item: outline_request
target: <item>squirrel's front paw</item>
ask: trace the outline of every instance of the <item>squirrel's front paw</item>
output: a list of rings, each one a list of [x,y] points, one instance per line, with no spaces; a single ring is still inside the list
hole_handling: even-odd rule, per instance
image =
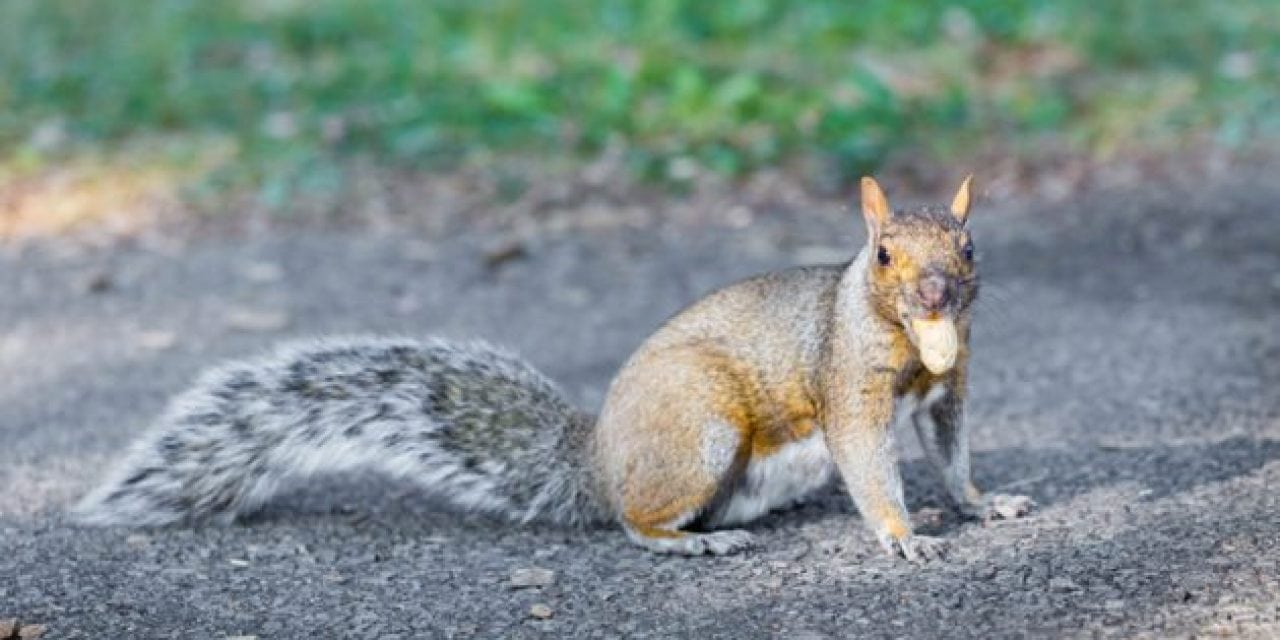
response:
[[[991,493],[987,493],[981,502],[965,510],[968,514],[986,521],[1002,519],[1014,519],[1028,515],[1036,508],[1036,503],[1029,496]]]
[[[902,557],[911,562],[915,562],[944,559],[948,543],[940,538],[910,534],[897,538],[887,534],[878,535],[882,548],[890,555],[896,557]]]

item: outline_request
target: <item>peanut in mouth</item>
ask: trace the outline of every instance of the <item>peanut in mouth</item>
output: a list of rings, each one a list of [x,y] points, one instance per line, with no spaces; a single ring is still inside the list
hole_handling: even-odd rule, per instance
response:
[[[911,321],[912,330],[916,337],[916,341],[922,364],[933,374],[940,375],[950,370],[955,364],[958,352],[958,336],[954,321],[945,319],[916,319]]]

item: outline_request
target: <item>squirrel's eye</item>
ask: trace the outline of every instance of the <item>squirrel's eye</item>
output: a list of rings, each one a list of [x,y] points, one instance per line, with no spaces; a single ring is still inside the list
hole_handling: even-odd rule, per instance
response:
[[[882,246],[877,247],[877,257],[878,263],[882,266],[888,266],[891,262],[891,258],[889,252]]]
[[[972,242],[967,242],[964,246],[962,250],[964,258],[967,262],[972,262],[974,258],[974,248]]]

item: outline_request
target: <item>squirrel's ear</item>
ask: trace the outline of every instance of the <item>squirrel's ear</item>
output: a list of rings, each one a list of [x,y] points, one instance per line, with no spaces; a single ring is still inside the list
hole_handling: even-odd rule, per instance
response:
[[[884,193],[876,181],[867,175],[861,179],[861,203],[863,215],[867,225],[869,241],[877,236],[880,229],[892,214],[892,210]]]
[[[971,188],[973,177],[970,173],[963,181],[951,204],[950,209],[951,213],[963,224],[967,221],[972,200],[971,195]]]

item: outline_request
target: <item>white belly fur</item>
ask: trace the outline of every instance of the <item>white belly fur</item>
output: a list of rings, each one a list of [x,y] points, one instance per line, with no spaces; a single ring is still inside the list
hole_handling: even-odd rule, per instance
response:
[[[788,505],[826,484],[832,476],[834,465],[820,430],[816,430],[808,438],[789,443],[767,458],[751,461],[743,477],[716,520],[717,525],[741,524],[754,519],[775,508]]]

